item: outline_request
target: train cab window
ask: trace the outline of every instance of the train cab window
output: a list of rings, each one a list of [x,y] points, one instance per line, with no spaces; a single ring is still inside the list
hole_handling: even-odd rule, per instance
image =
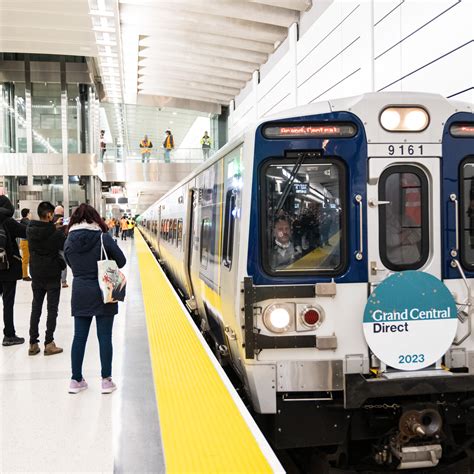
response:
[[[462,231],[461,234],[461,261],[466,268],[472,271],[474,270],[474,156],[470,156],[461,164],[461,202],[460,208],[461,210],[460,223]]]
[[[346,261],[345,189],[346,169],[339,160],[329,158],[321,159],[312,158],[304,160],[298,159],[272,160],[263,168],[262,198],[261,202],[263,219],[262,228],[262,261],[265,271],[270,274],[315,274],[334,275],[343,271]]]
[[[429,253],[428,183],[426,176],[421,169],[411,166],[393,166],[384,171],[380,177],[379,184],[379,198],[387,203],[379,205],[379,221],[380,257],[382,262],[388,269],[397,271],[421,268],[427,260]]]

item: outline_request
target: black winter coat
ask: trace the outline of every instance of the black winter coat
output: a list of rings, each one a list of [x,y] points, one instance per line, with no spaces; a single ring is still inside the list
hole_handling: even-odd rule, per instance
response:
[[[61,271],[65,269],[66,265],[64,259],[60,256],[59,251],[63,250],[66,237],[62,229],[57,230],[55,225],[51,222],[47,222],[32,220],[27,227],[27,237],[30,254],[30,273],[33,280],[52,281],[59,281],[61,277]]]
[[[5,196],[0,196],[0,224],[2,224],[5,229],[7,236],[6,253],[10,265],[8,270],[4,270],[0,271],[0,281],[14,281],[22,279],[22,262],[16,238],[26,238],[26,227],[13,219],[14,209],[9,199]]]
[[[73,273],[72,298],[71,302],[72,316],[77,317],[89,317],[107,315],[115,315],[118,311],[118,303],[112,303],[104,304],[98,281],[98,270],[97,263],[100,259],[101,253],[100,230],[81,229],[70,231],[64,247],[65,258]],[[126,258],[118,245],[108,233],[103,233],[103,243],[109,259],[115,261],[120,269],[126,264]]]

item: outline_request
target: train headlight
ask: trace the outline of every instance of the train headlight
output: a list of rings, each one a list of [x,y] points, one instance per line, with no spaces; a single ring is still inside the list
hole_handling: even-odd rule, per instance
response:
[[[289,331],[294,329],[294,309],[293,305],[289,304],[272,304],[266,308],[263,314],[263,322],[266,328],[272,332],[281,333]]]
[[[424,108],[413,106],[392,106],[384,109],[380,115],[380,123],[384,129],[390,132],[420,132],[426,129],[429,124],[429,114]]]
[[[391,109],[385,109],[382,113],[380,119],[381,124],[383,128],[390,131],[395,130],[399,127],[401,120],[400,114],[397,110]]]

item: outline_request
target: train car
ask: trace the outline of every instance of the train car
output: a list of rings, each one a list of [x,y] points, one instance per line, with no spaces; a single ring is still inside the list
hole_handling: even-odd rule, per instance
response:
[[[141,218],[141,230],[224,365],[230,364],[241,380],[263,430],[276,448],[315,448],[321,473],[332,467],[384,472],[403,469],[428,469],[432,472],[473,472],[471,461],[474,438],[474,335],[472,331],[472,280],[474,276],[474,115],[471,105],[424,93],[370,93],[355,97],[306,105],[265,118],[230,143],[146,211]]]

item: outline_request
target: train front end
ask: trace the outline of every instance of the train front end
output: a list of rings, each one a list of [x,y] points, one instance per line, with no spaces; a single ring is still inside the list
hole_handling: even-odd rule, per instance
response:
[[[243,276],[239,306],[243,331],[242,357],[245,361],[246,385],[263,425],[277,448],[315,447],[328,466],[389,470],[428,468],[442,472],[468,472],[470,446],[474,439],[474,336],[471,332],[472,306],[471,284],[474,273],[474,116],[468,106],[456,106],[438,95],[409,93],[378,93],[304,107],[260,124],[256,130],[251,191],[248,197],[249,240],[247,267]]]

